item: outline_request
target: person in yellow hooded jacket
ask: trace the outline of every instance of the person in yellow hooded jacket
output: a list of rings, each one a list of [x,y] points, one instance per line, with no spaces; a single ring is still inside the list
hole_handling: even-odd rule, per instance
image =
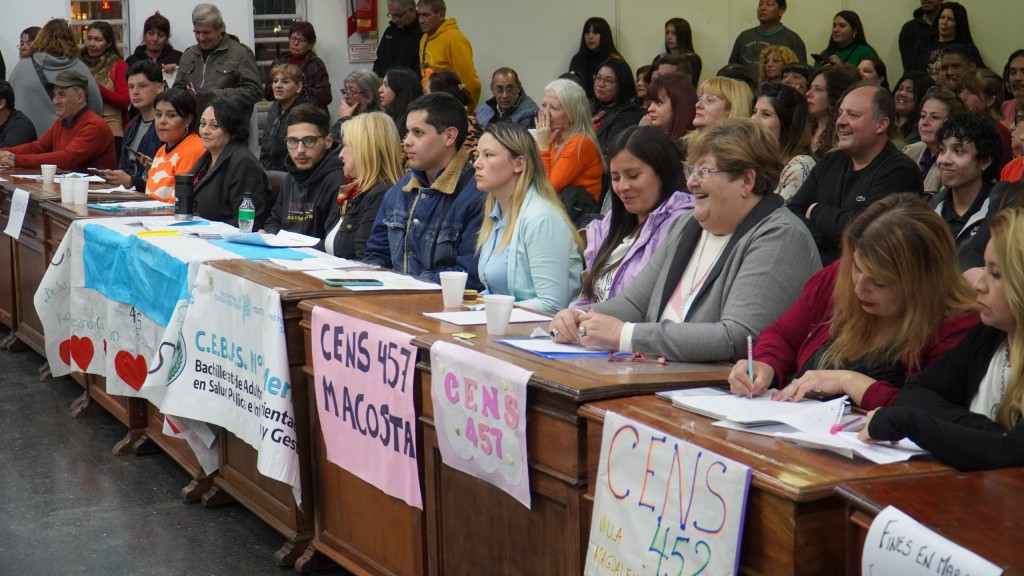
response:
[[[419,0],[417,7],[418,20],[423,32],[419,47],[420,66],[422,81],[425,89],[431,73],[441,70],[449,70],[456,73],[473,99],[472,109],[476,107],[481,92],[481,84],[474,65],[472,46],[467,38],[460,30],[455,19],[446,19],[446,5],[444,0]]]

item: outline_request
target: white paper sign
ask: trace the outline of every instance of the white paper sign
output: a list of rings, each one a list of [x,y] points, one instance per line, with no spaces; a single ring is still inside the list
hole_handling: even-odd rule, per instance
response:
[[[591,529],[584,573],[588,575],[734,574],[738,573],[741,536],[750,478],[749,467],[608,411],[604,424]]]
[[[30,195],[28,191],[16,187],[12,195],[8,224],[4,232],[15,239],[19,238],[25,216],[29,205]]]
[[[998,576],[1004,572],[1001,568],[970,551],[937,534],[893,506],[889,506],[879,513],[872,523],[865,540],[862,558],[862,576],[908,576],[921,575]],[[979,527],[965,526],[969,530],[981,529]]]

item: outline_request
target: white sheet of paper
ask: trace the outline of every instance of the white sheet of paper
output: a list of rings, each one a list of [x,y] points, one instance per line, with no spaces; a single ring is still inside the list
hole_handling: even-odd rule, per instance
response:
[[[288,247],[292,248],[303,247],[310,247],[314,246],[319,242],[319,238],[282,230],[276,234],[250,233],[242,233],[226,234],[222,237],[231,242],[263,246],[276,247]]]
[[[127,192],[131,192],[135,191],[134,185],[130,188],[126,188],[122,185],[112,188],[100,189],[90,189],[89,193],[106,193]],[[166,203],[160,202],[162,204],[167,205]]]
[[[786,423],[801,431],[827,433],[834,422],[839,400],[824,402],[806,400],[796,403],[774,401],[768,394],[752,398],[730,395],[673,398],[674,405],[715,419],[730,420],[739,424],[753,425],[767,423]]]
[[[548,338],[524,339],[513,338],[500,340],[498,341],[520,349],[532,352],[547,353],[562,353],[579,354],[583,353],[590,354],[603,351],[576,344],[571,344],[557,343]]]
[[[16,239],[19,238],[25,216],[28,208],[30,197],[29,192],[23,189],[16,188],[12,195],[8,224],[4,231],[8,235]]]
[[[784,432],[776,434],[777,438],[802,446],[827,450],[852,459],[854,454],[878,464],[885,464],[905,461],[914,456],[928,453],[907,438],[894,445],[887,443],[865,444],[859,440],[856,432],[840,432],[836,435],[826,434],[812,434],[801,432]]]
[[[482,325],[486,324],[486,311],[466,311],[464,312],[446,312],[424,313],[424,315],[441,321],[461,326]],[[543,322],[550,321],[550,317],[542,315],[519,308],[513,308],[510,319],[510,323]]]
[[[270,258],[269,261],[283,268],[295,271],[332,270],[365,267],[366,265],[362,262],[335,257],[327,255],[323,255],[316,258],[297,260],[286,260]]]

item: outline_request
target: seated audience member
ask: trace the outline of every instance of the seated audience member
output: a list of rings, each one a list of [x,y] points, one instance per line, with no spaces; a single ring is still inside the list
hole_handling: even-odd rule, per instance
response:
[[[754,347],[754,380],[750,381],[747,359],[737,361],[729,377],[731,391],[740,395],[760,395],[777,386],[773,399],[798,401],[810,391],[831,395],[846,394],[859,407],[871,409],[892,404],[904,382],[948,352],[978,320],[969,288],[957,268],[953,240],[943,222],[914,194],[893,194],[866,208],[844,232],[842,258],[812,276],[791,308],[757,337]]]
[[[835,128],[839,113],[839,106],[842,96],[856,80],[841,69],[826,67],[815,70],[812,74],[810,84],[806,92],[806,97],[808,104],[808,111],[811,117],[812,141],[811,146],[812,154],[819,159],[834,148],[836,136]]]
[[[430,282],[439,283],[439,272],[450,270],[468,272],[467,288],[479,290],[483,288],[477,276],[476,242],[481,222],[484,195],[477,189],[473,168],[463,147],[468,125],[465,107],[451,95],[440,93],[421,96],[409,105],[406,118],[408,134],[403,143],[411,170],[386,193],[376,217],[363,259],[367,263],[392,269]]]
[[[698,95],[693,123],[696,130],[703,131],[712,127],[719,121],[725,118],[749,118],[752,108],[752,92],[747,85],[739,81],[721,77],[713,77],[703,82],[697,91]]]
[[[155,99],[163,89],[163,69],[155,60],[144,59],[132,64],[126,71],[128,91],[131,103],[137,113],[124,128],[124,138],[120,155],[119,170],[103,170],[100,174],[108,182],[141,191],[145,189],[149,171],[154,157],[161,145],[161,141],[154,125],[155,113]]]
[[[578,293],[582,274],[581,241],[545,174],[536,142],[524,127],[510,123],[495,123],[486,130],[479,143],[479,156],[474,164],[478,189],[488,194],[483,211],[490,216],[483,219],[477,242],[478,258],[478,275],[487,293],[511,295],[519,306],[553,314],[566,306]]]
[[[195,99],[191,93],[182,87],[161,92],[154,99],[154,126],[159,139],[163,144],[156,153],[149,169],[145,192],[150,197],[170,203],[175,201],[175,175],[190,173],[197,160],[206,152],[203,143],[198,134],[198,119]]]
[[[387,72],[382,80],[382,84],[379,93],[381,107],[393,119],[400,137],[403,141],[407,132],[406,117],[408,105],[413,101],[423,95],[423,87],[419,75],[410,69],[400,68],[393,68]]]
[[[865,58],[856,64],[856,66],[862,82],[868,84],[881,86],[890,90],[887,74],[887,69],[883,61],[877,57],[872,58]]]
[[[937,162],[943,186],[941,190],[929,199],[929,204],[947,224],[959,249],[966,249],[965,245],[973,241],[989,210],[989,197],[998,173],[996,166],[997,159],[1002,156],[1002,147],[993,123],[987,118],[978,114],[961,114],[948,117],[935,137],[940,142]]]
[[[322,59],[317,56],[313,49],[316,43],[316,34],[312,23],[304,21],[294,21],[288,30],[289,50],[279,54],[272,64],[272,68],[288,64],[298,67],[300,71],[301,92],[304,99],[325,108],[329,105],[333,98],[328,70]],[[272,73],[264,87],[264,97],[269,100],[277,100],[273,84],[274,77]]]
[[[918,132],[918,124],[920,117],[920,108],[924,97],[930,88],[935,85],[931,77],[927,73],[919,71],[911,71],[904,74],[895,84],[894,98],[896,114],[896,122],[897,128],[894,137],[894,144],[901,148],[920,141],[920,136]]]
[[[806,95],[811,79],[811,69],[801,62],[791,64],[785,65],[782,70],[782,83],[795,89],[802,95]]]
[[[664,54],[655,58],[652,65],[652,79],[659,77],[664,74],[675,73],[685,74],[693,78],[693,74],[690,60],[684,56],[675,54]]]
[[[490,89],[493,97],[476,108],[476,118],[484,128],[493,122],[513,122],[528,128],[534,127],[534,120],[538,111],[538,106],[524,91],[516,71],[508,67],[501,67],[492,74]]]
[[[275,101],[269,108],[260,148],[260,161],[265,170],[285,171],[289,153],[285,146],[286,117],[293,106],[307,101],[303,95],[302,72],[299,67],[288,64],[274,66],[270,71],[271,83]]]
[[[467,134],[463,146],[469,154],[471,161],[476,159],[476,146],[484,129],[473,114],[473,102],[472,97],[466,89],[458,75],[454,72],[446,70],[440,70],[431,75],[427,82],[427,93],[446,93],[451,95],[461,102],[466,107],[468,126]]]
[[[965,112],[963,104],[952,90],[939,87],[928,91],[922,99],[918,125],[919,142],[905,146],[902,151],[918,164],[924,192],[929,195],[938,192],[941,186],[941,176],[936,162],[940,142],[937,138],[937,133],[948,116]]]
[[[30,119],[22,111],[15,109],[15,97],[13,89],[7,81],[0,79],[0,148],[7,148],[34,141],[37,137],[36,130]]]
[[[699,79],[702,71],[702,61],[700,57],[695,51],[693,43],[691,26],[685,19],[676,17],[668,20],[665,24],[665,55],[677,55],[685,57],[689,62],[689,71],[685,72],[695,79]]]
[[[231,100],[216,97],[202,112],[199,122],[199,136],[206,151],[196,162],[191,171],[195,174],[194,197],[195,213],[208,220],[225,222],[237,226],[238,209],[246,192],[251,193],[256,210],[253,230],[262,229],[269,210],[267,200],[270,196],[270,187],[267,176],[259,162],[248,148],[249,112],[243,111]]]
[[[647,93],[647,87],[651,80],[651,75],[652,67],[649,65],[644,65],[637,69],[635,75],[635,83],[637,95],[635,103],[645,111],[650,102]]]
[[[624,60],[610,59],[602,65],[594,79],[594,96],[591,108],[596,135],[602,154],[606,158],[613,142],[619,133],[629,127],[638,125],[645,112],[635,104],[636,95],[632,72]]]
[[[647,124],[662,129],[673,142],[678,141],[693,130],[693,122],[697,100],[697,95],[689,76],[682,74],[672,74],[664,75],[652,81],[648,87],[648,94],[651,101],[646,119]]]
[[[664,131],[656,127],[630,127],[619,135],[610,151],[610,170],[612,191],[610,212],[602,219],[591,222],[586,229],[586,247],[583,256],[588,272],[584,280],[581,295],[572,307],[581,308],[589,303],[602,302],[619,295],[645,268],[677,219],[693,208],[693,197],[685,191],[681,159],[677,147]]]
[[[373,71],[363,69],[352,72],[344,79],[341,102],[339,103],[338,118],[331,128],[331,136],[337,144],[341,142],[343,125],[352,118],[363,113],[383,110],[380,100],[380,90],[382,86],[382,81]]]
[[[832,30],[827,47],[820,55],[814,55],[815,59],[826,65],[837,66],[844,64],[855,66],[863,59],[877,57],[876,51],[868,44],[860,17],[856,12],[844,10],[836,14],[832,23]]]
[[[937,85],[952,89],[955,93],[960,91],[960,79],[966,74],[973,73],[977,68],[985,66],[979,63],[980,57],[975,47],[955,44],[942,49],[939,54],[939,71],[936,81]]]
[[[537,119],[536,139],[540,148],[546,172],[557,192],[561,193],[568,187],[582,188],[591,195],[596,203],[600,198],[604,167],[591,116],[589,104],[583,91],[573,82],[566,80],[554,80],[545,89],[541,109]]]
[[[990,193],[989,207],[988,214],[978,229],[973,240],[958,251],[959,264],[965,278],[971,285],[982,274],[985,263],[984,253],[991,238],[991,225],[995,218],[1001,211],[1012,208],[1024,208],[1024,180],[1019,180],[1012,182],[1001,182],[996,184]]]
[[[615,46],[610,25],[603,17],[590,17],[585,21],[582,32],[578,51],[571,59],[568,71],[576,75],[583,84],[587,98],[592,97],[593,85],[591,81],[602,64],[610,58],[623,58]]]
[[[267,232],[275,234],[281,230],[300,233],[322,239],[316,248],[323,249],[323,241],[329,229],[328,224],[333,218],[336,208],[337,191],[345,180],[342,166],[329,133],[330,118],[326,111],[314,103],[307,102],[293,107],[286,118],[286,133],[285,144],[290,156],[286,165],[288,174],[283,181],[277,198],[264,227]]]
[[[1021,417],[1024,406],[1024,350],[1021,345],[1024,309],[1024,210],[1011,209],[999,212],[992,225],[992,238],[985,250],[985,270],[974,283],[981,320],[951,351],[908,383],[897,397],[895,405],[870,412],[860,437],[864,442],[891,441],[908,438],[946,464],[963,471],[971,471],[1024,465],[1024,421]]]
[[[58,118],[46,133],[36,141],[6,148],[0,156],[0,166],[13,166],[21,168],[37,168],[43,164],[55,164],[63,170],[84,172],[87,168],[112,169],[117,166],[113,134],[105,121],[88,107],[87,96],[88,78],[75,70],[66,70],[59,73],[55,79],[47,84],[53,95],[53,104]]]
[[[385,194],[403,175],[402,145],[393,121],[383,112],[371,112],[353,118],[343,135],[342,144],[339,156],[343,165],[345,178],[352,181],[340,189],[336,199],[337,204],[325,244],[327,251],[333,255],[349,259],[362,259],[380,206]]]
[[[1000,173],[1000,181],[1015,182],[1024,177],[1024,121],[1016,125],[1011,135],[1011,148],[1015,157],[1004,166]]]
[[[782,159],[785,163],[776,192],[787,201],[798,191],[817,162],[810,154],[810,131],[806,99],[795,90],[777,82],[770,82],[762,85],[756,94],[752,118],[763,124],[778,138]]]
[[[578,342],[586,346],[615,351],[662,354],[672,361],[701,362],[738,359],[746,354],[745,336],[762,331],[796,300],[805,281],[820,268],[810,234],[784,206],[782,198],[773,194],[781,168],[777,141],[766,128],[749,119],[725,119],[706,132],[693,135],[688,144],[687,185],[695,200],[693,212],[678,219],[641,273],[619,296],[592,305],[589,312],[569,308],[558,313],[550,324],[557,342]]]
[[[778,45],[774,45],[765,47],[760,54],[758,66],[758,82],[762,84],[769,81],[782,81],[784,66],[800,62],[794,52],[789,47]]]
[[[960,90],[958,95],[968,112],[976,112],[990,119],[994,124],[1002,144],[1002,156],[994,159],[997,173],[1013,158],[1012,151],[1012,138],[1010,130],[1001,123],[1002,117],[1001,111],[1005,86],[1001,77],[994,72],[984,68],[979,68],[972,73],[966,74],[961,78]]]
[[[716,76],[721,78],[733,80],[743,83],[747,86],[751,93],[756,90],[757,84],[754,76],[749,73],[746,67],[736,64],[729,64],[718,70]]]
[[[889,141],[893,129],[894,102],[890,92],[881,87],[856,85],[842,98],[836,128],[839,149],[825,155],[816,165],[797,193],[790,199],[789,206],[793,213],[803,218],[815,238],[823,266],[838,258],[844,228],[869,204],[891,193],[922,191],[918,167]]]
[[[1002,124],[1012,130],[1021,123],[1020,121],[1024,116],[1024,49],[1019,49],[1011,53],[1004,67],[1003,79],[1009,93],[1012,97],[1004,102],[1002,110],[1003,115]]]

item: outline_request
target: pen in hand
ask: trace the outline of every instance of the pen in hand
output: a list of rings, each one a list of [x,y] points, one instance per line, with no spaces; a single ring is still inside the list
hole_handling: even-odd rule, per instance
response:
[[[864,421],[864,417],[858,416],[845,423],[833,425],[830,429],[830,434],[834,435],[840,432],[851,428],[856,426]]]
[[[753,338],[752,335],[747,335],[747,352],[748,370],[748,374],[750,381],[750,387],[748,390],[748,398],[752,400],[754,381],[754,369],[752,347],[752,342]]]

